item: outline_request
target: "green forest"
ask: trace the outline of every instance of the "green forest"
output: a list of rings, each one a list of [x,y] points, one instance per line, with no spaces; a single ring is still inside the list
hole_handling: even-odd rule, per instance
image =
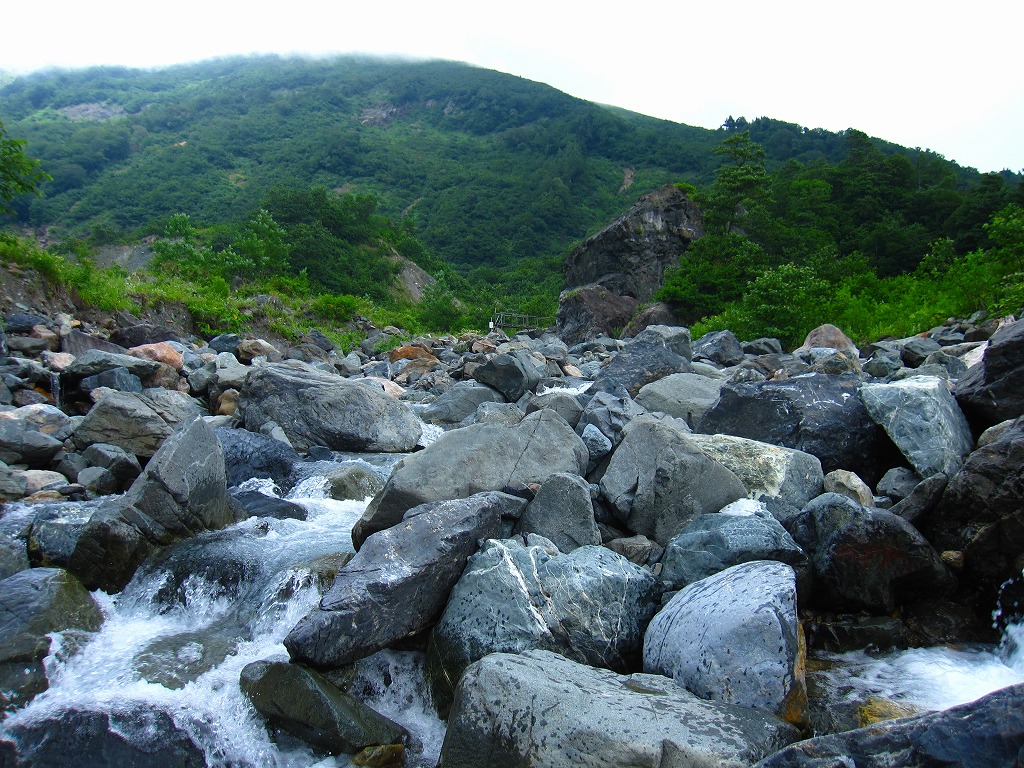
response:
[[[307,314],[260,317],[285,335],[298,333],[295,323],[314,320],[341,325],[357,313],[413,331],[483,328],[495,307],[553,316],[567,251],[630,207],[639,196],[667,183],[681,184],[705,212],[707,232],[683,257],[659,295],[696,329],[730,327],[741,336],[776,335],[791,344],[809,327],[829,320],[864,338],[918,330],[946,315],[979,310],[1015,311],[1021,304],[1022,185],[1019,174],[979,174],[930,151],[899,147],[851,129],[837,134],[765,118],[727,118],[718,130],[689,127],[583,101],[536,82],[451,62],[249,57],[153,70],[110,68],[43,72],[10,80],[0,90],[1,201],[11,230],[46,232],[46,251],[7,234],[0,243],[0,257],[32,264],[100,306],[131,306],[131,295],[185,301],[208,331],[239,329],[256,316],[274,312],[256,298],[271,292]],[[156,236],[152,268],[132,276],[92,265],[96,247]],[[399,255],[415,262],[439,280],[417,306],[394,298]]]

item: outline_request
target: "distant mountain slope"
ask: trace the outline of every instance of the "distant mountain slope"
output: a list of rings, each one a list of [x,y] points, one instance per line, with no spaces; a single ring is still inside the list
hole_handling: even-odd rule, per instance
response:
[[[695,128],[582,101],[539,83],[458,63],[390,61],[366,58],[312,59],[259,57],[226,59],[153,71],[107,68],[39,73],[18,78],[0,88],[0,116],[11,134],[29,140],[28,150],[54,178],[44,198],[19,200],[19,219],[34,226],[50,226],[57,236],[92,234],[99,242],[155,230],[173,213],[182,212],[207,225],[236,221],[258,206],[270,187],[322,185],[334,190],[376,193],[386,214],[407,217],[418,236],[443,258],[455,264],[502,266],[528,257],[556,255],[624,210],[641,195],[668,181],[708,182],[719,159],[711,153],[727,132]],[[745,125],[776,167],[789,159],[836,162],[846,152],[842,135],[761,118]],[[960,184],[975,183],[977,173],[948,164]],[[890,145],[882,145],[885,152],[916,153]]]

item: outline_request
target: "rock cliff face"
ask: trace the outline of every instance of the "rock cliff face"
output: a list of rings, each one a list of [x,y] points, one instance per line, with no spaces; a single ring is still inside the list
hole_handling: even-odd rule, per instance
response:
[[[677,264],[679,257],[703,232],[702,214],[678,187],[666,186],[640,199],[628,212],[578,247],[568,256],[565,267],[565,289],[560,297],[557,322],[560,336],[572,344],[625,327],[631,320],[638,304],[650,300],[661,285],[665,269]]]
[[[678,263],[679,255],[686,250],[691,242],[703,234],[702,214],[678,187],[666,186],[642,198],[625,214],[600,232],[588,239],[568,256],[565,268],[566,289],[597,283],[616,295],[633,297],[642,302],[649,300],[660,286],[665,269]]]

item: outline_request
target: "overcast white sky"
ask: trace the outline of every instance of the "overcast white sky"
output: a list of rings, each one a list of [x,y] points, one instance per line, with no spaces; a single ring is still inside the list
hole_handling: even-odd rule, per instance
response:
[[[763,116],[836,131],[851,127],[905,146],[927,148],[982,171],[1024,169],[1024,83],[1019,42],[1024,23],[1024,4],[1017,0],[973,0],[969,2],[902,0],[840,2],[800,0],[708,2],[571,2],[526,0],[498,5],[481,0],[292,0],[269,3],[262,0],[179,0],[170,4],[115,0],[6,0],[0,42],[0,70],[26,71],[49,66],[80,67],[95,64],[157,66],[249,52],[384,53],[459,60],[544,82],[573,95],[688,124],[716,128],[728,115]]]

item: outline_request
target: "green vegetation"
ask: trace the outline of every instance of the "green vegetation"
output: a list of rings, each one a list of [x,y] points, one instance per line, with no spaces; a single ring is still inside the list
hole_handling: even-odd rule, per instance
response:
[[[14,212],[9,203],[15,198],[28,193],[38,193],[39,184],[53,179],[48,175],[39,169],[39,160],[30,160],[24,153],[25,142],[8,137],[2,121],[0,121],[0,213]]]
[[[998,174],[985,175],[977,187],[961,191],[942,167],[921,159],[916,166],[901,155],[886,156],[863,133],[848,131],[848,155],[838,163],[790,161],[773,172],[767,171],[764,153],[747,132],[731,134],[717,151],[728,159],[709,186],[693,193],[706,212],[706,233],[681,259],[680,266],[669,274],[658,298],[670,303],[697,332],[728,327],[741,337],[776,336],[791,347],[799,344],[809,329],[830,321],[860,340],[919,332],[951,316],[965,317],[977,310],[1016,312],[1024,305],[1022,187],[1013,188]]]

